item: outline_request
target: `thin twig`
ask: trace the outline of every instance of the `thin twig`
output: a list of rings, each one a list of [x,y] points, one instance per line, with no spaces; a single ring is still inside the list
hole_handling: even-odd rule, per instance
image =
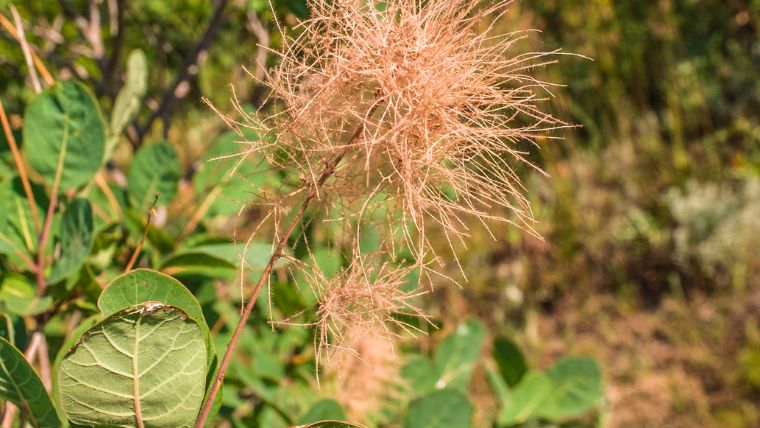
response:
[[[96,185],[98,186],[105,196],[109,204],[110,209],[114,217],[121,219],[122,217],[122,212],[118,200],[109,186],[101,171],[95,175],[94,180]]]
[[[26,40],[22,22],[17,10],[13,4],[10,4],[10,10],[14,20],[16,29],[18,36],[18,41],[21,47],[28,69],[33,88],[36,93],[40,93],[42,89],[34,64],[30,48]]]
[[[40,296],[44,295],[47,285],[44,275],[46,259],[45,249],[49,238],[52,221],[58,201],[58,194],[62,174],[64,166],[65,151],[61,151],[59,157],[48,207],[46,213],[45,222],[41,233],[39,237],[38,246],[38,254],[36,278],[38,287],[38,292]]]
[[[223,12],[230,0],[217,0],[214,10],[204,33],[190,52],[180,69],[181,70],[174,82],[164,93],[158,107],[149,117],[143,125],[137,129],[137,144],[139,145],[142,140],[150,130],[154,121],[159,118],[163,119],[164,123],[164,137],[168,132],[168,122],[176,101],[184,97],[187,93],[187,88],[191,79],[199,73],[201,64],[208,49],[223,21]]]
[[[105,92],[114,95],[118,92],[114,86],[118,61],[124,45],[124,37],[125,33],[124,28],[124,0],[108,0],[109,20],[109,26],[112,40],[111,44],[112,50],[111,54],[103,69],[103,86]]]
[[[48,354],[48,348],[46,339],[44,333],[40,332],[40,344],[38,348],[37,355],[38,360],[39,364],[39,373],[45,389],[49,392],[51,391],[51,369],[50,362]]]
[[[2,422],[2,428],[12,428],[15,420],[16,413],[18,412],[18,408],[13,404],[9,402],[6,402],[6,410]]]
[[[316,182],[311,184],[309,191],[297,212],[277,243],[273,253],[249,296],[247,303],[228,345],[211,388],[207,396],[201,411],[196,421],[195,428],[203,428],[206,420],[209,416],[214,403],[214,399],[220,388],[242,332],[252,312],[259,294],[264,284],[268,279],[276,262],[284,256],[284,248],[296,228],[301,222],[305,213],[313,200],[318,197],[320,188],[333,174],[339,164],[343,159],[352,145],[359,138],[365,127],[361,125],[352,136],[344,150],[331,161],[325,165]],[[375,103],[367,115],[372,116],[379,104]]]
[[[149,210],[146,222],[145,229],[141,238],[136,248],[125,269],[125,273],[130,272],[137,261],[139,254],[140,254],[147,236],[151,222],[152,216],[155,210],[156,205],[160,195],[159,193],[156,193],[154,200]]]
[[[208,195],[194,213],[184,228],[180,236],[180,240],[188,236],[195,229],[216,200],[220,196],[222,192],[221,186],[217,186],[211,190]]]
[[[45,82],[47,86],[53,85],[55,81],[50,73],[47,69],[39,56],[32,50],[30,45],[30,49],[33,60],[36,67]],[[20,42],[20,38],[13,24],[4,16],[0,13],[0,25],[15,39]]]
[[[37,233],[39,233],[41,228],[39,216],[36,204],[35,204],[33,194],[24,163],[20,153],[2,103],[0,98],[0,120],[7,140],[12,153],[13,158],[22,183],[23,188],[29,204],[32,217]]]

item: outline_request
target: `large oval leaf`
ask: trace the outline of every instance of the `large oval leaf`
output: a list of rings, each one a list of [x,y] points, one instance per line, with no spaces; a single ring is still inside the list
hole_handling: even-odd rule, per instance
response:
[[[87,200],[76,197],[67,206],[61,222],[59,239],[60,247],[60,254],[55,263],[48,279],[49,283],[55,283],[65,278],[80,268],[90,253],[94,239],[94,227],[91,203]]]
[[[58,427],[62,426],[49,397],[39,377],[20,352],[4,338],[0,338],[0,398],[14,403],[24,412],[30,422],[36,427]]]
[[[198,301],[182,283],[168,275],[148,269],[137,269],[116,278],[104,289],[98,300],[98,306],[104,316],[109,316],[123,309],[148,302],[156,302],[177,307],[181,309],[198,322],[202,329],[206,340],[207,360],[210,365],[215,355],[215,351],[201,307]]]
[[[57,170],[62,167],[60,183],[60,193],[64,193],[89,181],[100,168],[105,151],[105,128],[96,101],[85,87],[75,82],[65,81],[57,83],[40,94],[32,101],[25,112],[23,131],[24,144],[23,149],[31,166],[52,184]]]
[[[72,422],[88,425],[163,427],[181,427],[192,426],[204,396],[207,369],[205,343],[201,327],[181,309],[172,306],[146,303],[114,313],[88,331],[63,359],[57,376],[62,408]]]
[[[146,146],[139,150],[135,156],[129,169],[127,189],[130,203],[141,212],[149,208],[153,201],[156,193],[160,193],[160,197],[157,203],[158,206],[166,205],[172,200],[177,190],[177,186],[182,174],[182,168],[180,160],[174,147],[166,141]]]

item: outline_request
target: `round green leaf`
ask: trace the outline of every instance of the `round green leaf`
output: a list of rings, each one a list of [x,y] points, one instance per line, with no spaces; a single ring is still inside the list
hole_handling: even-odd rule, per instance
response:
[[[117,312],[87,331],[62,360],[58,374],[58,385],[63,410],[72,422],[85,425],[136,426],[140,419],[145,427],[187,427],[193,424],[203,400],[207,368],[204,335],[200,326],[182,310],[172,306],[146,303]]]
[[[167,205],[173,198],[177,190],[177,186],[182,174],[182,166],[176,151],[172,145],[167,142],[162,142],[146,146],[139,150],[132,161],[128,175],[127,187],[129,200],[133,207],[142,212],[150,207],[154,200],[156,192],[161,194],[156,205]]]
[[[406,416],[404,428],[469,428],[472,415],[472,407],[467,398],[464,394],[456,390],[448,389],[443,389],[426,396],[411,403]]]
[[[62,426],[50,399],[38,375],[28,363],[21,352],[3,338],[0,338],[0,399],[12,402],[23,411],[32,425],[36,427],[49,427],[56,428]]]
[[[207,363],[211,364],[215,356],[215,349],[200,304],[190,291],[179,281],[163,273],[147,269],[137,269],[120,276],[111,281],[101,294],[98,300],[98,306],[102,313],[106,317],[126,308],[150,302],[159,302],[166,305],[170,305],[181,309],[199,323],[204,334],[207,352]]]
[[[105,128],[96,101],[88,90],[81,84],[67,81],[57,83],[40,94],[32,101],[26,110],[24,118],[23,135],[24,142],[23,150],[31,166],[49,182],[53,183],[57,170],[61,167],[60,193],[76,188],[88,182],[100,168],[105,150]]]
[[[200,322],[204,320],[203,313],[200,305],[190,291],[180,282],[172,277],[159,272],[147,269],[137,269],[120,276],[111,281],[101,294],[98,300],[98,306],[105,317],[109,316],[123,309],[147,302],[154,301],[180,308],[191,317]]]

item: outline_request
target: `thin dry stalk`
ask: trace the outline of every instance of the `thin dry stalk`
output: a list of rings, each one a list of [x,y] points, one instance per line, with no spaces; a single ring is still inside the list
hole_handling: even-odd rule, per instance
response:
[[[32,217],[36,230],[39,234],[41,228],[39,216],[36,203],[34,202],[34,198],[24,162],[19,150],[5,111],[0,98],[0,123],[1,123],[16,166],[27,200],[29,204]]]
[[[35,66],[41,75],[47,86],[52,86],[55,81],[50,73],[38,55],[30,47],[30,52]],[[0,25],[15,39],[20,42],[20,37],[13,25],[6,17],[0,14]]]
[[[26,40],[22,22],[17,10],[11,3],[10,8],[12,16],[13,16],[19,43],[22,49],[23,54],[28,68],[32,86],[36,93],[40,93],[42,89],[35,67],[30,47]]]

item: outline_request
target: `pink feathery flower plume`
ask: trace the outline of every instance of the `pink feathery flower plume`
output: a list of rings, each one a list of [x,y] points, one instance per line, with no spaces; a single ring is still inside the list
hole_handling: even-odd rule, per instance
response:
[[[360,216],[380,200],[395,217],[391,224],[402,225],[391,236],[399,236],[421,264],[433,250],[426,233],[429,225],[442,229],[446,239],[467,237],[471,217],[487,225],[487,221],[508,221],[532,232],[533,217],[514,165],[527,162],[524,150],[539,138],[551,138],[550,131],[568,126],[537,107],[550,85],[529,75],[531,69],[553,62],[557,52],[513,54],[515,43],[527,35],[525,31],[496,36],[488,35],[494,22],[503,15],[511,1],[504,1],[485,9],[473,0],[395,0],[380,2],[357,0],[310,0],[312,17],[299,25],[300,36],[287,40],[279,64],[265,80],[281,108],[265,121],[277,134],[276,144],[264,146],[254,143],[250,150],[263,150],[272,162],[286,168],[301,168],[303,178],[317,186],[323,166],[338,157],[342,160],[321,193],[344,200],[349,212]]]

